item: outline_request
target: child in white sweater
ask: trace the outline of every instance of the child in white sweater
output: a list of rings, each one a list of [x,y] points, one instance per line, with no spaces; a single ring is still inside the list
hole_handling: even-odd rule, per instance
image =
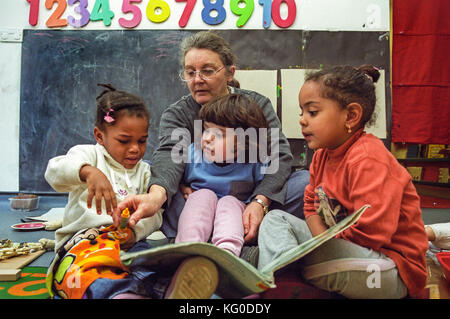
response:
[[[64,214],[62,226],[55,234],[57,255],[48,274],[47,285],[51,294],[55,293],[64,298],[112,298],[123,292],[141,293],[135,283],[122,289],[111,288],[109,292],[105,287],[105,281],[108,287],[114,287],[114,280],[130,278],[129,271],[121,264],[119,256],[120,249],[147,248],[144,242],[139,242],[161,226],[162,220],[161,211],[151,217],[143,219],[133,227],[129,229],[125,240],[118,240],[117,233],[111,215],[118,203],[128,196],[147,192],[150,178],[150,166],[141,160],[145,153],[148,135],[149,113],[142,99],[132,94],[117,90],[109,85],[102,85],[107,88],[97,99],[97,113],[94,134],[97,145],[78,145],[71,148],[66,155],[58,156],[50,160],[45,175],[46,180],[57,192],[69,192],[69,198]],[[97,289],[93,283],[101,278],[102,286]],[[87,266],[90,261],[98,263],[98,267]]]

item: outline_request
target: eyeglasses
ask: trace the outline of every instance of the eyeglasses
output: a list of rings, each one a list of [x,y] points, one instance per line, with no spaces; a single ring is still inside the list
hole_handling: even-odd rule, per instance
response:
[[[190,82],[195,79],[196,76],[199,75],[201,79],[206,80],[211,80],[218,72],[222,70],[225,66],[223,66],[217,70],[211,68],[207,68],[199,70],[200,71],[187,70],[181,71],[179,74],[181,80],[186,82]]]

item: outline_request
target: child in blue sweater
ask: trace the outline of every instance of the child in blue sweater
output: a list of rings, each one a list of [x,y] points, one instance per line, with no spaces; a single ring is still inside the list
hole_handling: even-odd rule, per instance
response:
[[[194,143],[189,146],[189,159],[185,169],[181,190],[185,197],[186,203],[179,220],[178,227],[178,232],[175,242],[208,242],[210,238],[213,244],[229,251],[239,257],[244,241],[244,231],[242,214],[247,204],[252,200],[251,196],[254,189],[263,178],[266,166],[261,162],[261,158],[266,158],[268,151],[268,123],[260,107],[252,101],[242,95],[230,94],[213,100],[201,108],[200,112],[203,128],[201,143]]]

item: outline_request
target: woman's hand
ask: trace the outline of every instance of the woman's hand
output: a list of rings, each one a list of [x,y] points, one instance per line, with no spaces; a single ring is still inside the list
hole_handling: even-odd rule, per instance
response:
[[[129,196],[119,204],[112,214],[114,225],[118,226],[120,221],[121,213],[125,208],[129,208],[131,215],[128,224],[130,227],[134,227],[139,220],[143,218],[152,216],[160,209],[167,199],[166,192],[164,188],[158,185],[152,185],[150,189],[148,194],[144,194],[136,195]]]
[[[82,181],[86,182],[88,190],[87,201],[87,207],[90,209],[92,206],[92,201],[95,197],[95,202],[97,214],[102,214],[102,197],[105,202],[106,213],[111,214],[113,210],[117,207],[117,202],[116,195],[111,184],[106,176],[97,168],[89,165],[85,165],[80,169],[79,176]]]
[[[264,217],[264,210],[261,204],[253,201],[248,204],[243,213],[244,238],[244,241],[247,243],[256,242],[258,237],[259,227]],[[257,195],[256,197],[262,200],[269,206],[271,201],[266,197],[262,195]]]

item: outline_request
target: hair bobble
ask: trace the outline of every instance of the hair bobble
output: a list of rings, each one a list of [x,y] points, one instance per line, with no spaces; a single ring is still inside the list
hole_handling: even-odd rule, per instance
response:
[[[370,80],[372,83],[373,81],[372,75],[371,77],[368,73],[367,73],[363,72],[364,76]]]
[[[110,114],[111,113],[115,112],[114,111],[114,109],[110,108],[109,110],[104,117],[105,122],[110,123],[114,122],[115,120]]]

